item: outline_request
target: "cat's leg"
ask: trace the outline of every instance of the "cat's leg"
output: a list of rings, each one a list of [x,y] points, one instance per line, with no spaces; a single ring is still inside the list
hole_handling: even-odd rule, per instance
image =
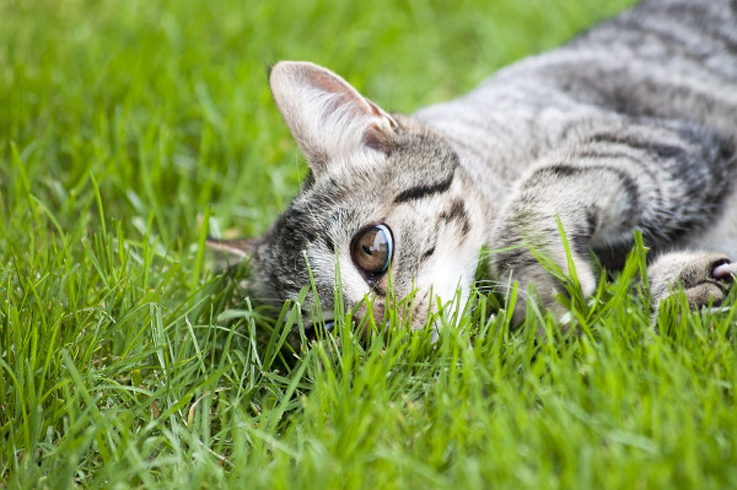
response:
[[[564,291],[562,285],[539,260],[542,256],[569,277],[573,274],[568,265],[573,266],[583,294],[590,295],[595,291],[596,280],[589,256],[592,243],[608,241],[615,248],[617,241],[629,245],[638,212],[630,205],[634,200],[632,194],[641,192],[628,182],[621,181],[618,174],[605,168],[595,168],[583,160],[560,165],[543,165],[529,175],[516,190],[514,197],[504,210],[493,232],[494,240],[490,263],[493,275],[503,281],[510,279],[519,283],[520,294],[515,305],[513,325],[519,325],[523,321],[529,292],[546,307],[556,307],[555,296]],[[568,243],[567,251],[560,232],[562,228]]]
[[[681,285],[690,307],[695,310],[710,306],[720,306],[725,298],[737,272],[737,262],[731,262],[726,255],[715,252],[689,251],[682,251],[662,254],[648,268],[648,278],[653,304],[657,310],[662,301],[673,293]]]
[[[561,283],[548,273],[531,250],[539,251],[567,274],[572,263],[585,296],[593,293],[596,283],[589,257],[592,250],[606,251],[622,261],[631,247],[633,230],[641,229],[646,246],[658,249],[670,248],[686,237],[713,222],[735,182],[735,151],[732,144],[698,127],[669,125],[658,127],[631,124],[620,128],[596,131],[542,161],[518,185],[501,215],[493,232],[491,264],[493,274],[502,279],[509,277],[518,281],[523,292],[532,285],[544,306],[555,306],[555,295],[563,291]],[[524,316],[526,296],[522,294],[515,307],[513,322],[518,325]],[[570,261],[557,224],[561,224],[569,245]],[[711,270],[722,276],[726,268],[719,268],[721,256]],[[674,273],[659,275],[667,285]],[[693,283],[695,296],[699,290],[696,279]],[[692,266],[700,270],[700,259]],[[682,270],[690,270],[687,263]]]

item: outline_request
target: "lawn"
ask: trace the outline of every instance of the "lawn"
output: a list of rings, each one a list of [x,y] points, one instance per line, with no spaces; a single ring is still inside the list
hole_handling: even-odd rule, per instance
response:
[[[654,331],[648,295],[638,284],[646,250],[636,246],[624,272],[587,300],[570,291],[580,334],[565,335],[552,317],[532,308],[524,330],[511,333],[501,299],[480,291],[456,329],[445,325],[434,345],[427,332],[412,332],[395,320],[387,332],[372,327],[366,340],[344,321],[312,343],[300,337],[301,318],[291,304],[276,312],[251,301],[241,287],[247,265],[222,273],[202,247],[207,230],[226,236],[261,234],[296,193],[307,168],[271,100],[266,77],[268,66],[279,59],[304,59],[327,65],[388,110],[407,111],[461,94],[500,67],[559,44],[589,25],[618,11],[631,1],[541,0],[357,2],[234,0],[5,0],[0,3],[0,488],[389,488],[737,488],[736,321],[731,314],[683,313],[678,298],[661,311]],[[548,333],[535,339],[538,325]]]

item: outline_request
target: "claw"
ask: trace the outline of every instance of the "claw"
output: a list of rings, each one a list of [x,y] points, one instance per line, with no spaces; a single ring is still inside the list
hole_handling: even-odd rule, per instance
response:
[[[732,308],[728,307],[717,306],[715,307],[707,308],[703,309],[712,314],[719,314],[728,313],[730,312]]]
[[[717,266],[713,268],[712,272],[712,276],[717,279],[727,279],[734,276],[737,276],[737,261],[732,263],[725,263]]]

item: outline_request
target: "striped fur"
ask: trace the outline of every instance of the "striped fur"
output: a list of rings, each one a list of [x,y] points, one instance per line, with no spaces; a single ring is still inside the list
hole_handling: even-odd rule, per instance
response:
[[[309,162],[312,173],[300,195],[262,238],[246,242],[245,251],[252,256],[254,296],[277,302],[293,298],[308,281],[308,263],[325,313],[332,310],[338,263],[345,305],[365,315],[361,302],[365,295],[373,295],[374,315],[395,299],[387,294],[390,280],[398,298],[417,292],[406,311],[415,326],[423,325],[437,301],[450,301],[460,286],[462,303],[467,298],[483,245],[500,251],[492,255],[492,276],[518,280],[523,287],[533,286],[543,303],[549,306],[560,287],[531,254],[529,246],[545,253],[566,271],[566,261],[556,221],[561,222],[572,245],[574,262],[585,293],[592,293],[596,282],[589,258],[592,250],[607,267],[618,268],[632,245],[633,230],[639,229],[659,260],[651,267],[657,300],[679,279],[687,289],[699,288],[693,306],[703,306],[731,281],[729,257],[737,256],[737,0],[648,0],[583,34],[562,48],[522,61],[499,72],[462,98],[422,109],[411,116],[387,114],[330,71],[309,63],[283,62],[276,65],[269,78],[276,103]],[[373,223],[387,224],[395,244],[389,272],[370,285],[362,276],[350,251],[355,233]],[[525,302],[521,301],[515,314],[519,321]]]

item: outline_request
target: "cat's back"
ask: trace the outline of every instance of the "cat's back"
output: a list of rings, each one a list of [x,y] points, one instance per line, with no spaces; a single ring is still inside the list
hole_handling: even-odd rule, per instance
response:
[[[629,118],[650,118],[688,120],[725,132],[734,132],[737,127],[737,0],[646,0],[616,17],[591,28],[561,48],[526,59],[500,71],[470,93],[456,100],[422,109],[415,114],[418,118],[447,134],[472,165],[491,166],[502,180],[512,181],[524,171],[524,162],[529,162],[570,135],[571,129],[590,122],[616,123]]]
[[[737,0],[646,0],[620,15],[589,30],[549,57],[541,56],[522,69],[533,71],[554,90],[568,94],[578,101],[597,105],[603,109],[626,115],[654,117],[692,119],[730,129],[737,118],[737,90]]]

